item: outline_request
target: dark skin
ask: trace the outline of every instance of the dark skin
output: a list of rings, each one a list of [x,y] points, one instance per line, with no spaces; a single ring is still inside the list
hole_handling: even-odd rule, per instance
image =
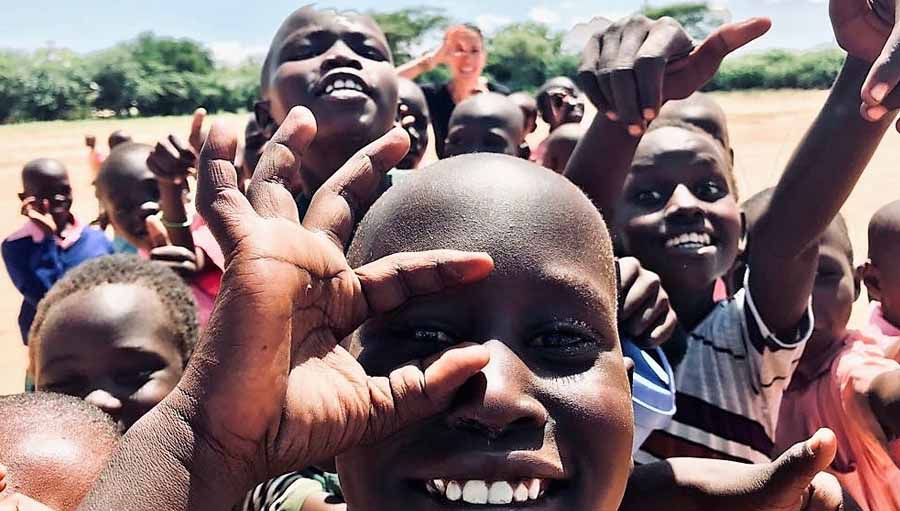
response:
[[[551,132],[563,125],[569,123],[580,123],[584,116],[584,102],[580,97],[581,93],[573,81],[566,77],[555,77],[543,84],[538,93],[536,101],[541,117],[549,126]]]
[[[447,157],[473,153],[495,153],[515,156],[519,155],[519,147],[524,138],[522,128],[524,122],[520,109],[505,96],[495,93],[481,93],[462,102],[455,108],[449,122],[445,151]]]
[[[259,103],[256,110],[260,124],[270,130],[282,124],[291,108],[300,104],[312,111],[318,123],[317,138],[306,155],[298,190],[310,196],[356,151],[389,131],[395,122],[397,110],[397,80],[389,45],[378,25],[369,17],[350,13],[342,14],[306,7],[294,12],[285,20],[272,41],[267,59],[268,69],[264,76],[269,76],[268,99]],[[348,80],[361,90],[332,88],[338,80],[344,83]]]
[[[352,458],[381,441],[397,442],[390,436],[407,426],[448,431],[466,438],[471,450],[500,453],[521,441],[530,446],[523,459],[560,455],[553,449],[532,450],[555,438],[531,438],[534,427],[579,429],[578,423],[550,424],[545,418],[592,413],[569,399],[547,409],[560,382],[546,381],[515,399],[507,385],[521,385],[521,378],[541,380],[523,362],[542,352],[495,338],[481,344],[464,344],[392,370],[389,376],[367,376],[357,361],[337,343],[369,318],[376,322],[438,306],[441,295],[456,296],[455,286],[476,283],[491,274],[495,263],[486,253],[441,250],[391,255],[353,270],[342,254],[355,222],[368,207],[383,175],[407,151],[405,132],[394,130],[354,158],[318,192],[302,225],[284,177],[293,171],[316,131],[309,111],[295,109],[267,148],[247,198],[237,188],[237,172],[232,164],[236,143],[221,125],[214,125],[201,156],[199,203],[229,261],[216,308],[184,377],[174,391],[131,430],[81,509],[202,509],[230,507],[257,481],[343,453]],[[834,456],[834,436],[827,433],[797,447],[775,464],[752,466],[717,461],[705,466],[675,461],[660,473],[646,473],[635,498],[660,497],[652,506],[724,503],[734,510],[836,509],[841,495],[815,476]],[[533,278],[545,273],[578,299],[571,312],[584,311],[584,297],[599,301],[606,312],[585,319],[605,329],[607,341],[615,338],[611,247],[603,228],[589,233],[606,241],[601,265],[581,269],[602,279],[593,284],[560,268],[525,269]],[[604,394],[591,390],[591,399],[607,403],[620,419],[608,424],[611,430],[630,438],[630,406],[624,365],[615,342],[584,369],[611,392]],[[630,463],[628,438],[615,442],[590,441],[590,446],[616,453],[615,457],[601,460],[578,459],[616,477],[557,492],[577,500],[596,495],[598,507],[618,503]],[[532,285],[531,280],[509,274],[519,264],[514,256],[500,253],[497,257],[514,265],[498,271],[497,284]],[[475,341],[514,327],[499,318],[484,318],[489,328],[478,326]],[[583,197],[565,207],[602,227],[602,221]],[[542,194],[572,198],[569,184],[541,189]],[[502,299],[501,307],[521,307],[533,300],[522,295],[521,300]],[[504,232],[502,244],[522,245],[517,236]],[[491,178],[490,172],[472,172],[472,182]],[[535,471],[539,467],[515,462],[513,470]],[[532,190],[534,183],[518,178],[512,185]],[[568,254],[564,260],[574,263],[593,256]],[[490,455],[488,467],[510,470]],[[480,393],[498,406],[485,407],[477,397]],[[484,208],[481,194],[465,199]],[[486,286],[480,286],[483,298],[497,296]],[[586,384],[582,375],[571,380],[580,389]],[[516,368],[514,380],[503,375],[509,366]],[[598,494],[597,485],[608,487],[613,494]],[[643,492],[651,484],[668,491]],[[579,465],[560,469],[578,475]],[[460,234],[473,226],[461,224],[454,231]],[[473,427],[456,427],[468,417]],[[526,251],[537,264],[541,255]],[[360,486],[350,491],[380,491]],[[364,198],[359,202],[346,202],[350,196]],[[524,200],[510,206],[527,209]],[[168,475],[160,485],[160,469]],[[517,414],[526,420],[509,422]],[[555,176],[543,171],[542,180]],[[462,388],[455,405],[452,397]],[[359,336],[357,346],[366,349]]]
[[[708,133],[721,143],[730,153],[733,162],[733,151],[731,147],[725,112],[717,102],[710,96],[701,92],[697,92],[682,100],[670,101],[661,108],[658,118],[663,120],[668,119],[682,121],[700,128]]]
[[[749,257],[751,287],[762,319],[777,334],[790,338],[806,308],[813,284],[818,239],[846,199],[882,137],[892,116],[885,115],[879,122],[868,122],[858,115],[859,92],[871,66],[851,56],[847,62],[822,111],[795,152],[775,192],[770,207],[753,229]],[[644,122],[655,117],[662,101],[687,97],[710,77],[728,52],[757,37],[769,28],[768,20],[755,20],[723,27],[694,49],[687,35],[670,21],[655,21],[633,18],[607,29],[594,51],[586,53],[587,62],[584,68],[586,87],[593,87],[588,93],[607,114],[605,118],[627,126],[624,130],[638,137],[644,130]],[[628,174],[621,168],[582,180],[590,162],[573,156],[567,175],[589,192],[601,207],[614,202],[608,189],[621,190],[616,184]],[[709,312],[709,298],[695,295],[696,287],[677,289],[663,278],[679,317],[687,325],[695,324]],[[614,36],[630,43],[613,47],[606,39]],[[621,63],[630,54],[634,66],[624,72]],[[695,211],[695,218],[707,221],[702,208]],[[736,254],[736,241],[727,247],[730,254]],[[625,153],[628,145],[623,143],[614,153]],[[730,215],[736,216],[738,209],[729,207]],[[662,275],[665,270],[646,265]],[[821,190],[814,196],[808,193],[810,189]],[[706,281],[710,292],[715,281]],[[596,129],[603,129],[602,116]],[[616,70],[611,69],[612,62],[617,62]],[[623,162],[614,156],[610,161]],[[867,39],[870,34],[856,36]],[[836,3],[851,0],[832,0]]]
[[[121,130],[117,130],[109,135],[108,140],[108,146],[110,150],[122,144],[132,142],[132,137]]]
[[[416,83],[404,78],[398,78],[399,89],[398,120],[400,124],[407,132],[410,138],[410,150],[397,167],[403,169],[414,169],[418,167],[428,147],[429,139],[428,129],[430,124],[430,117],[426,99],[421,89]]]
[[[22,172],[23,192],[19,193],[19,197],[22,202],[21,213],[29,218],[47,232],[59,235],[74,221],[70,211],[72,203],[72,190],[67,170],[61,162],[51,159],[37,159],[26,164]]]
[[[900,254],[900,201],[895,201],[879,209],[870,221],[868,229],[869,248],[868,253],[868,259],[860,269],[860,275],[866,286],[870,300],[880,301],[884,318],[892,324],[896,325],[900,324],[900,273],[893,262]]]
[[[510,100],[514,102],[519,107],[523,114],[525,120],[524,129],[524,133],[527,135],[534,132],[537,127],[537,118],[538,114],[537,103],[534,97],[527,93],[523,92],[517,92],[508,96]]]
[[[562,125],[552,132],[547,141],[547,149],[542,163],[546,167],[558,173],[562,174],[577,144],[584,134],[585,129],[578,124],[571,123]]]
[[[111,415],[123,433],[166,397],[181,377],[185,361],[176,344],[175,334],[165,308],[153,291],[135,284],[107,284],[69,296],[58,303],[49,316],[33,357],[34,382],[37,390],[61,393],[80,397]],[[77,337],[78,343],[70,342]]]

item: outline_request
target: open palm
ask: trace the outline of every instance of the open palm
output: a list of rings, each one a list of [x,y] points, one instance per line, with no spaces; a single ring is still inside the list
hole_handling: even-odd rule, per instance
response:
[[[394,309],[413,297],[478,280],[490,273],[493,261],[485,254],[447,250],[393,255],[353,270],[344,258],[344,248],[357,222],[374,199],[383,174],[405,155],[409,141],[403,129],[395,129],[360,151],[318,190],[302,223],[293,200],[303,153],[316,134],[315,120],[306,108],[294,107],[266,149],[255,172],[246,197],[239,192],[234,164],[235,140],[219,125],[213,126],[200,157],[198,206],[226,255],[226,269],[216,307],[181,386],[184,393],[201,406],[206,439],[231,458],[252,465],[260,478],[298,469],[359,444],[377,441],[408,423],[437,413],[448,405],[456,389],[487,364],[488,353],[479,346],[451,349],[429,365],[413,364],[395,370],[389,377],[370,377],[338,343],[370,316]]]

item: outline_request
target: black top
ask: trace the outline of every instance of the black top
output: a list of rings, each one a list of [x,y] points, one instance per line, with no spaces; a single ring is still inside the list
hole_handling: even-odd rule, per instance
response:
[[[456,104],[454,102],[447,83],[441,84],[427,84],[422,86],[427,102],[431,118],[432,125],[435,137],[435,146],[437,155],[440,159],[444,157],[444,150],[445,140],[447,136],[449,121]],[[489,91],[507,95],[512,92],[504,86],[489,81],[487,85]]]

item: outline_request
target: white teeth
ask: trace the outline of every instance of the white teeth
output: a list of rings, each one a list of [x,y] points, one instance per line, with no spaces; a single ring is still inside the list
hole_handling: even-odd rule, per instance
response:
[[[526,502],[529,498],[529,492],[528,488],[524,483],[520,482],[517,486],[514,493],[514,498],[516,502]]]
[[[438,493],[442,495],[445,493],[446,487],[445,481],[441,479],[436,479],[430,482],[432,483],[432,484]]]
[[[461,488],[459,484],[455,481],[450,481],[447,485],[445,497],[451,501],[457,501],[461,498],[463,493]]]
[[[463,490],[462,501],[473,504],[485,504],[488,500],[488,488],[485,482],[480,480],[471,480],[466,482]]]
[[[492,504],[507,504],[512,502],[513,498],[513,490],[510,484],[504,481],[494,482],[490,487],[488,495],[488,502]]]
[[[334,83],[334,88],[337,89],[342,89],[346,88],[346,84],[344,80],[336,80]]]
[[[707,246],[711,244],[711,238],[708,234],[702,233],[687,233],[668,239],[665,245],[668,249],[669,248],[685,244],[693,243]]]
[[[330,94],[334,90],[334,86],[332,85],[328,85],[325,90],[326,94]]]
[[[540,496],[541,490],[541,483],[539,479],[533,479],[528,483],[529,497],[532,500],[536,500]]]

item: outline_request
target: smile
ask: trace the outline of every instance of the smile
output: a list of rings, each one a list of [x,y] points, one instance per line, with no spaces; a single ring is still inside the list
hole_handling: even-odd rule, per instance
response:
[[[694,233],[687,233],[672,237],[667,240],[665,244],[665,248],[677,248],[691,250],[697,250],[713,246],[712,245],[712,240],[709,234],[696,232]]]
[[[368,97],[369,93],[369,88],[365,82],[360,78],[350,73],[339,72],[327,76],[322,80],[317,88],[318,95],[336,99],[355,99]]]
[[[449,502],[462,502],[470,504],[487,504],[491,505],[532,502],[540,499],[544,494],[549,481],[544,479],[534,479],[511,481],[455,480],[433,479],[424,483],[425,488],[428,493]]]

